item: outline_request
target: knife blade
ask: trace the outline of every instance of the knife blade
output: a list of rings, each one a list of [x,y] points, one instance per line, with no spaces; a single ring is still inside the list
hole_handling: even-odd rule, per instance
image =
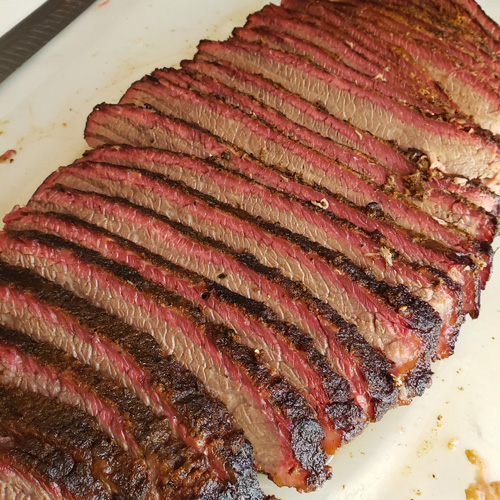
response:
[[[5,79],[67,26],[92,4],[97,0],[48,0],[42,5],[0,38],[0,83]]]

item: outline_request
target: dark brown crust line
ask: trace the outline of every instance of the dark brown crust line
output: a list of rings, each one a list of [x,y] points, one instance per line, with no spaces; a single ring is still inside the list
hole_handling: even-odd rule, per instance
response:
[[[0,432],[8,436],[18,436],[25,439],[34,438],[54,446],[71,455],[75,461],[89,464],[105,488],[136,500],[149,498],[153,488],[148,479],[145,461],[131,458],[116,446],[113,441],[100,430],[97,421],[82,411],[71,406],[60,403],[35,393],[29,393],[13,388],[0,387]]]
[[[289,242],[299,247],[310,256],[324,260],[333,268],[337,269],[354,282],[360,284],[370,292],[381,298],[388,306],[397,311],[405,311],[405,320],[410,328],[414,328],[422,337],[430,354],[434,350],[440,325],[440,320],[433,309],[424,301],[412,295],[405,286],[391,287],[384,282],[376,280],[354,264],[342,254],[326,248],[297,233],[293,233],[277,224],[254,218],[244,211],[221,202],[210,196],[195,190],[182,184],[171,180],[160,174],[124,167],[120,167],[126,170],[131,170],[140,172],[142,176],[148,177],[156,182],[161,183],[204,202],[208,208],[227,213],[252,226],[256,226]]]
[[[242,368],[262,394],[267,394],[268,401],[277,411],[282,413],[291,425],[291,444],[296,459],[309,474],[307,481],[310,486],[321,484],[327,476],[324,470],[325,454],[321,450],[320,443],[323,436],[321,428],[314,418],[312,411],[286,380],[270,375],[268,369],[258,361],[253,351],[235,341],[230,331],[221,326],[205,321],[201,314],[182,299],[153,282],[147,280],[130,267],[105,259],[98,252],[91,251],[55,236],[34,231],[22,231],[16,234],[22,238],[30,239],[59,250],[66,249],[85,262],[102,269],[137,289],[138,292],[167,307],[172,307],[193,318],[206,333],[207,337],[223,352],[230,356],[234,363]]]
[[[112,500],[113,496],[108,488],[99,480],[93,477],[93,472],[89,463],[76,461],[71,454],[51,444],[34,437],[12,436],[0,436],[0,465],[5,475],[0,473],[0,481],[5,485],[14,482],[13,488],[16,494],[23,500],[34,498],[46,500],[65,500],[69,499],[90,500]]]
[[[108,201],[130,207],[154,219],[160,220],[194,241],[227,255],[285,289],[294,300],[300,300],[305,303],[310,310],[335,325],[337,339],[344,349],[353,355],[362,368],[369,387],[369,394],[379,408],[375,412],[380,417],[395,401],[395,386],[388,373],[391,366],[387,359],[369,345],[360,335],[355,327],[345,322],[333,308],[321,301],[315,298],[299,283],[294,282],[283,276],[279,270],[262,265],[251,254],[240,254],[222,243],[203,236],[188,227],[173,221],[146,208],[138,206],[120,198],[103,195],[94,195]],[[419,393],[423,391],[428,381],[428,377],[422,377],[418,386]],[[61,191],[72,192],[61,187]]]
[[[31,294],[38,300],[61,312],[80,325],[93,337],[108,339],[131,357],[146,373],[152,385],[169,404],[187,430],[190,438],[207,442],[212,456],[226,467],[226,473],[235,484],[236,490],[241,497],[250,500],[262,499],[253,464],[253,452],[248,442],[244,438],[242,432],[235,429],[227,409],[217,400],[208,394],[204,386],[194,376],[171,357],[164,357],[160,347],[150,335],[137,331],[122,320],[107,313],[73,294],[62,287],[45,279],[30,271],[16,267],[17,278],[11,285],[21,292]]]
[[[138,255],[144,260],[174,276],[178,276],[197,286],[198,292],[204,300],[208,299],[211,295],[216,296],[219,301],[238,309],[244,315],[260,322],[265,325],[276,334],[284,338],[290,345],[304,356],[319,376],[330,399],[330,403],[326,408],[326,412],[335,423],[335,428],[345,430],[345,440],[356,434],[364,424],[360,409],[354,401],[347,382],[330,368],[325,358],[315,349],[311,337],[300,331],[296,326],[278,320],[276,314],[262,303],[244,297],[231,291],[219,284],[174,264],[157,254],[152,253],[128,240],[112,234],[102,228],[93,225],[69,215],[51,214],[49,215],[69,222],[76,227],[80,226],[85,229],[117,242],[121,247]]]
[[[215,500],[224,494],[224,486],[211,469],[205,457],[186,445],[174,435],[166,418],[155,415],[152,410],[126,389],[117,385],[115,382],[76,360],[72,356],[45,342],[37,342],[24,333],[0,326],[0,346],[13,349],[29,362],[49,369],[58,381],[68,382],[84,396],[90,395],[114,410],[121,420],[123,430],[134,437],[138,449],[145,457],[153,477],[159,478],[157,484],[153,483],[161,493],[162,497],[192,500],[194,494],[198,500]],[[31,280],[32,274],[21,269],[0,264],[0,281],[14,282],[18,279]],[[20,387],[23,382],[19,375],[17,370],[8,379]],[[54,390],[57,394],[57,382],[43,380],[42,387],[46,384],[55,384]]]

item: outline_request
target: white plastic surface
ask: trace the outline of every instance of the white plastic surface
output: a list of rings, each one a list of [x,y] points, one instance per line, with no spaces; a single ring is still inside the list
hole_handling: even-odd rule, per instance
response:
[[[0,163],[0,215],[4,215],[16,204],[24,204],[47,175],[61,165],[71,162],[86,149],[83,134],[85,119],[95,105],[103,101],[116,102],[131,83],[157,67],[174,65],[182,59],[191,57],[199,40],[203,38],[222,39],[228,36],[232,29],[243,24],[247,15],[267,4],[267,0],[102,0],[92,7],[0,86],[0,155],[11,148],[17,151],[11,163]],[[465,449],[475,449],[490,465],[490,480],[500,480],[500,268],[498,255],[492,278],[482,296],[482,308],[479,320],[468,320],[462,330],[454,356],[434,366],[435,374],[433,386],[410,406],[391,411],[384,418],[338,452],[331,462],[334,478],[318,492],[304,495],[275,487],[263,478],[264,489],[284,500],[460,500],[465,498],[464,490],[474,480],[475,468],[466,460]],[[492,17],[500,21],[500,0],[483,0],[481,4]],[[449,448],[450,439],[457,442],[453,450]]]

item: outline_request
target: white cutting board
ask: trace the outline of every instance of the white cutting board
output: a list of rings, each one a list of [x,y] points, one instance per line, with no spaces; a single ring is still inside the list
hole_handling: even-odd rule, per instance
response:
[[[204,0],[100,0],[0,86],[0,155],[11,148],[17,151],[11,163],[0,164],[0,215],[4,215],[16,204],[24,204],[47,175],[61,165],[71,162],[86,149],[83,134],[85,120],[94,105],[104,101],[115,102],[132,82],[157,67],[174,65],[182,59],[191,57],[199,40],[203,38],[224,39],[234,27],[242,25],[247,15],[267,4],[267,0]],[[500,480],[500,269],[496,269],[482,297],[482,310],[479,320],[465,322],[454,357],[434,365],[435,374],[433,387],[407,407],[391,411],[379,423],[372,425],[359,437],[339,451],[332,461],[333,479],[318,492],[305,495],[275,487],[264,478],[262,482],[265,490],[285,500],[305,499],[316,500],[460,500],[465,498],[464,490],[474,480],[475,468],[466,460],[465,449],[474,449],[490,464],[490,480]],[[484,0],[480,3],[492,17],[500,21],[500,0]],[[452,438],[458,442],[453,450],[448,445]],[[495,266],[500,267],[498,255]]]

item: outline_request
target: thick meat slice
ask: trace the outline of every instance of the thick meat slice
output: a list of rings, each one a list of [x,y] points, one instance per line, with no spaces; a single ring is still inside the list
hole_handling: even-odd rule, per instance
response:
[[[256,464],[279,484],[309,490],[321,484],[327,477],[324,469],[325,455],[319,447],[323,434],[310,409],[294,389],[283,379],[272,374],[251,350],[235,341],[233,332],[221,326],[199,319],[199,313],[184,300],[152,282],[143,278],[131,268],[103,258],[99,254],[54,236],[39,234],[35,237],[47,244],[47,251],[54,254],[58,264],[44,264],[54,270],[63,268],[66,273],[58,278],[78,294],[89,298],[99,307],[104,307],[116,315],[127,309],[126,321],[156,338],[166,352],[172,354],[184,365],[193,370],[228,407],[239,426],[243,428],[256,451]]]
[[[423,213],[406,200],[380,188],[374,183],[361,175],[299,143],[290,139],[265,123],[236,109],[211,96],[202,96],[195,92],[173,85],[166,86],[166,82],[156,84],[153,80],[145,80],[132,85],[123,100],[141,104],[152,104],[157,108],[207,128],[229,142],[233,142],[258,158],[274,165],[283,171],[300,176],[312,185],[318,184],[344,197],[359,206],[375,206],[412,231],[418,230],[422,236],[427,236],[450,245],[456,251],[462,253],[475,254],[481,269],[482,283],[489,274],[491,247],[487,244],[482,248],[482,242],[473,240],[464,233],[453,227],[441,224],[430,216]],[[465,283],[474,280],[470,269],[465,270],[461,282]],[[465,306],[467,312],[475,312],[471,309],[470,296],[466,296]]]
[[[284,378],[292,382],[315,409],[326,435],[322,445],[332,455],[338,446],[358,433],[367,421],[360,408],[354,401],[347,382],[331,370],[326,359],[312,346],[312,339],[290,325],[276,320],[274,314],[263,305],[233,293],[223,287],[192,273],[188,273],[157,255],[153,255],[140,247],[120,238],[113,238],[108,232],[73,219],[72,224],[79,224],[79,233],[67,231],[66,236],[72,235],[72,241],[101,252],[106,257],[131,266],[144,276],[181,295],[195,304],[209,319],[224,323],[236,330],[240,342],[259,352],[262,359]],[[59,229],[64,224],[59,220]]]
[[[349,122],[358,127],[384,139],[394,141],[404,148],[415,148],[423,151],[431,158],[432,165],[450,174],[462,175],[469,178],[479,178],[493,186],[497,186],[500,164],[498,158],[499,147],[485,131],[478,130],[478,134],[470,134],[471,125],[465,128],[455,121],[446,123],[424,116],[421,112],[402,103],[354,84],[325,71],[304,58],[265,47],[259,44],[232,39],[223,43],[204,41],[199,44],[199,51],[204,53],[204,57],[211,57],[215,60],[226,61],[242,69],[259,74],[271,79],[313,103],[321,102],[329,112]]]
[[[477,64],[474,57],[441,40],[437,37],[423,37],[420,30],[420,35],[414,35],[415,24],[408,20],[411,26],[387,16],[375,5],[367,5],[362,3],[360,8],[353,8],[349,5],[335,6],[344,16],[379,38],[381,43],[390,43],[402,48],[427,70],[434,79],[439,82],[464,113],[472,117],[482,127],[490,130],[496,134],[500,132],[500,97],[498,93],[498,83],[489,69]],[[353,4],[359,3],[355,0]]]
[[[148,499],[156,497],[148,477],[146,463],[140,459],[134,459],[123,451],[100,429],[96,420],[77,408],[56,401],[36,393],[23,391],[17,388],[0,387],[0,433],[4,436],[13,436],[23,439],[33,438],[54,447],[71,456],[75,463],[86,463],[96,480],[105,488],[132,499]]]
[[[0,326],[0,364],[3,369],[0,377],[3,384],[21,387],[78,407],[97,419],[100,426],[124,449],[135,456],[145,456],[151,482],[158,490],[163,499],[217,499],[230,494],[210,467],[207,458],[186,445],[173,434],[166,418],[155,415],[152,410],[129,391],[55,347],[45,342],[37,342],[26,334]],[[18,268],[12,268],[1,264],[0,275],[7,281],[14,276],[13,281],[30,278],[30,273]]]
[[[149,111],[129,106],[115,106],[103,105],[94,111],[89,119],[87,129],[87,138],[94,143],[99,144],[113,141],[137,145],[153,145],[205,157],[217,157],[217,160],[229,168],[242,172],[268,186],[291,193],[305,200],[328,206],[327,211],[347,220],[367,231],[383,235],[386,239],[384,244],[394,252],[400,251],[405,253],[408,258],[419,264],[434,265],[461,284],[464,300],[464,311],[470,311],[475,305],[475,298],[478,292],[475,279],[467,281],[463,275],[473,265],[472,260],[464,256],[459,256],[434,242],[428,242],[421,236],[403,230],[381,215],[379,211],[368,208],[362,210],[321,188],[314,189],[291,177],[284,176],[282,172],[270,168],[244,155],[241,151],[195,127],[190,127],[181,121],[158,115]]]
[[[318,350],[327,357],[334,368],[350,383],[352,393],[368,415],[378,417],[395,402],[395,388],[387,373],[392,367],[381,355],[370,347],[352,326],[343,322],[335,312],[324,303],[310,296],[302,285],[296,286],[275,270],[263,267],[248,255],[241,255],[220,244],[201,237],[192,231],[163,217],[151,218],[151,212],[93,195],[85,195],[74,192],[53,192],[51,196],[53,203],[51,210],[69,213],[106,228],[116,234],[133,241],[177,264],[225,286],[235,292],[268,305],[281,319],[294,324],[311,335]],[[408,382],[413,391],[421,391],[425,386],[425,378],[416,373],[414,378]],[[117,209],[121,212],[119,219],[107,216]],[[122,220],[128,220],[128,224],[123,224]]]
[[[176,432],[185,442],[206,455],[215,474],[214,481],[229,481],[232,494],[229,498],[263,499],[253,467],[253,453],[247,441],[243,439],[242,433],[234,428],[226,408],[207,393],[203,385],[191,374],[171,358],[163,356],[160,347],[150,335],[135,330],[118,318],[109,315],[59,286],[40,277],[36,273],[21,269],[9,274],[9,280],[0,285],[0,317],[3,324],[31,336],[37,340],[50,343],[112,378],[120,385],[128,388],[153,409],[156,415],[165,415]],[[2,259],[23,262],[23,255],[3,254]],[[35,267],[41,263],[31,262]],[[42,273],[48,269],[38,268]]]
[[[378,163],[390,174],[403,177],[405,192],[421,197],[429,202],[437,192],[447,191],[454,193],[496,215],[498,214],[499,197],[480,185],[469,182],[464,178],[444,177],[436,171],[428,169],[428,160],[423,153],[415,152],[405,153],[397,147],[356,128],[292,93],[272,81],[225,64],[200,60],[182,62],[182,67],[188,71],[205,74],[238,91],[246,93],[283,114],[295,124],[301,125],[344,146],[337,150],[338,160],[356,170],[364,165],[362,153],[368,155],[370,163]],[[397,186],[392,183],[388,176],[386,181],[394,190]],[[356,168],[360,155],[362,164]]]
[[[497,227],[497,220],[495,216],[486,212],[482,209],[445,191],[424,188],[423,192],[419,192],[417,187],[407,190],[405,179],[396,175],[392,175],[375,160],[345,148],[310,131],[285,118],[279,113],[275,112],[246,96],[197,73],[192,77],[173,70],[161,70],[154,73],[162,82],[163,77],[175,84],[207,94],[214,95],[249,114],[254,114],[268,123],[274,126],[284,134],[292,137],[333,160],[338,160],[370,179],[376,184],[383,188],[387,187],[400,193],[423,211],[442,222],[447,222],[455,225],[477,239],[491,242]]]
[[[86,158],[128,166],[162,174],[171,179],[179,181],[197,190],[206,193],[223,202],[244,210],[251,214],[300,234],[332,250],[341,251],[358,266],[369,269],[377,279],[385,281],[392,286],[406,285],[410,291],[423,299],[438,311],[443,321],[438,347],[438,355],[442,353],[442,346],[450,345],[458,332],[461,321],[461,299],[457,289],[446,280],[441,280],[429,269],[412,265],[398,255],[394,255],[371,235],[327,213],[324,209],[253,182],[245,177],[236,175],[213,164],[188,157],[154,150],[116,147],[95,149],[87,153]],[[71,166],[55,174],[46,183],[65,183],[64,177],[75,176],[89,180],[94,170],[108,168],[89,165],[83,171]]]
[[[265,27],[289,34],[320,47],[356,70],[363,73],[372,78],[394,86],[404,91],[414,98],[419,98],[426,106],[429,102],[442,106],[451,113],[455,112],[456,106],[449,97],[429,76],[419,65],[406,58],[401,58],[397,65],[392,59],[386,57],[384,50],[374,50],[358,39],[351,36],[347,31],[353,27],[333,26],[317,18],[310,16],[299,10],[292,11],[275,5],[268,5],[258,12],[250,16],[245,27]]]
[[[305,238],[277,226],[254,219],[241,210],[233,209],[193,190],[166,179],[159,179],[144,175],[130,175],[125,171],[108,166],[105,170],[111,174],[108,178],[94,184],[89,176],[89,183],[73,178],[69,184],[116,197],[125,193],[127,202],[140,205],[152,211],[152,217],[166,216],[234,249],[238,254],[250,253],[263,265],[280,269],[284,276],[306,287],[313,296],[328,303],[332,308],[339,308],[340,315],[358,325],[360,331],[373,346],[383,350],[394,363],[399,375],[409,374],[418,364],[424,370],[430,354],[434,348],[440,322],[434,311],[424,302],[411,296],[404,287],[393,288],[375,280],[357,268],[343,255],[326,249]],[[55,204],[52,200],[60,198],[57,191],[42,190],[33,198],[32,207],[39,208],[39,202],[49,203],[48,209]],[[347,303],[342,298],[345,292],[349,293],[350,299]],[[126,193],[122,189],[127,184]]]

